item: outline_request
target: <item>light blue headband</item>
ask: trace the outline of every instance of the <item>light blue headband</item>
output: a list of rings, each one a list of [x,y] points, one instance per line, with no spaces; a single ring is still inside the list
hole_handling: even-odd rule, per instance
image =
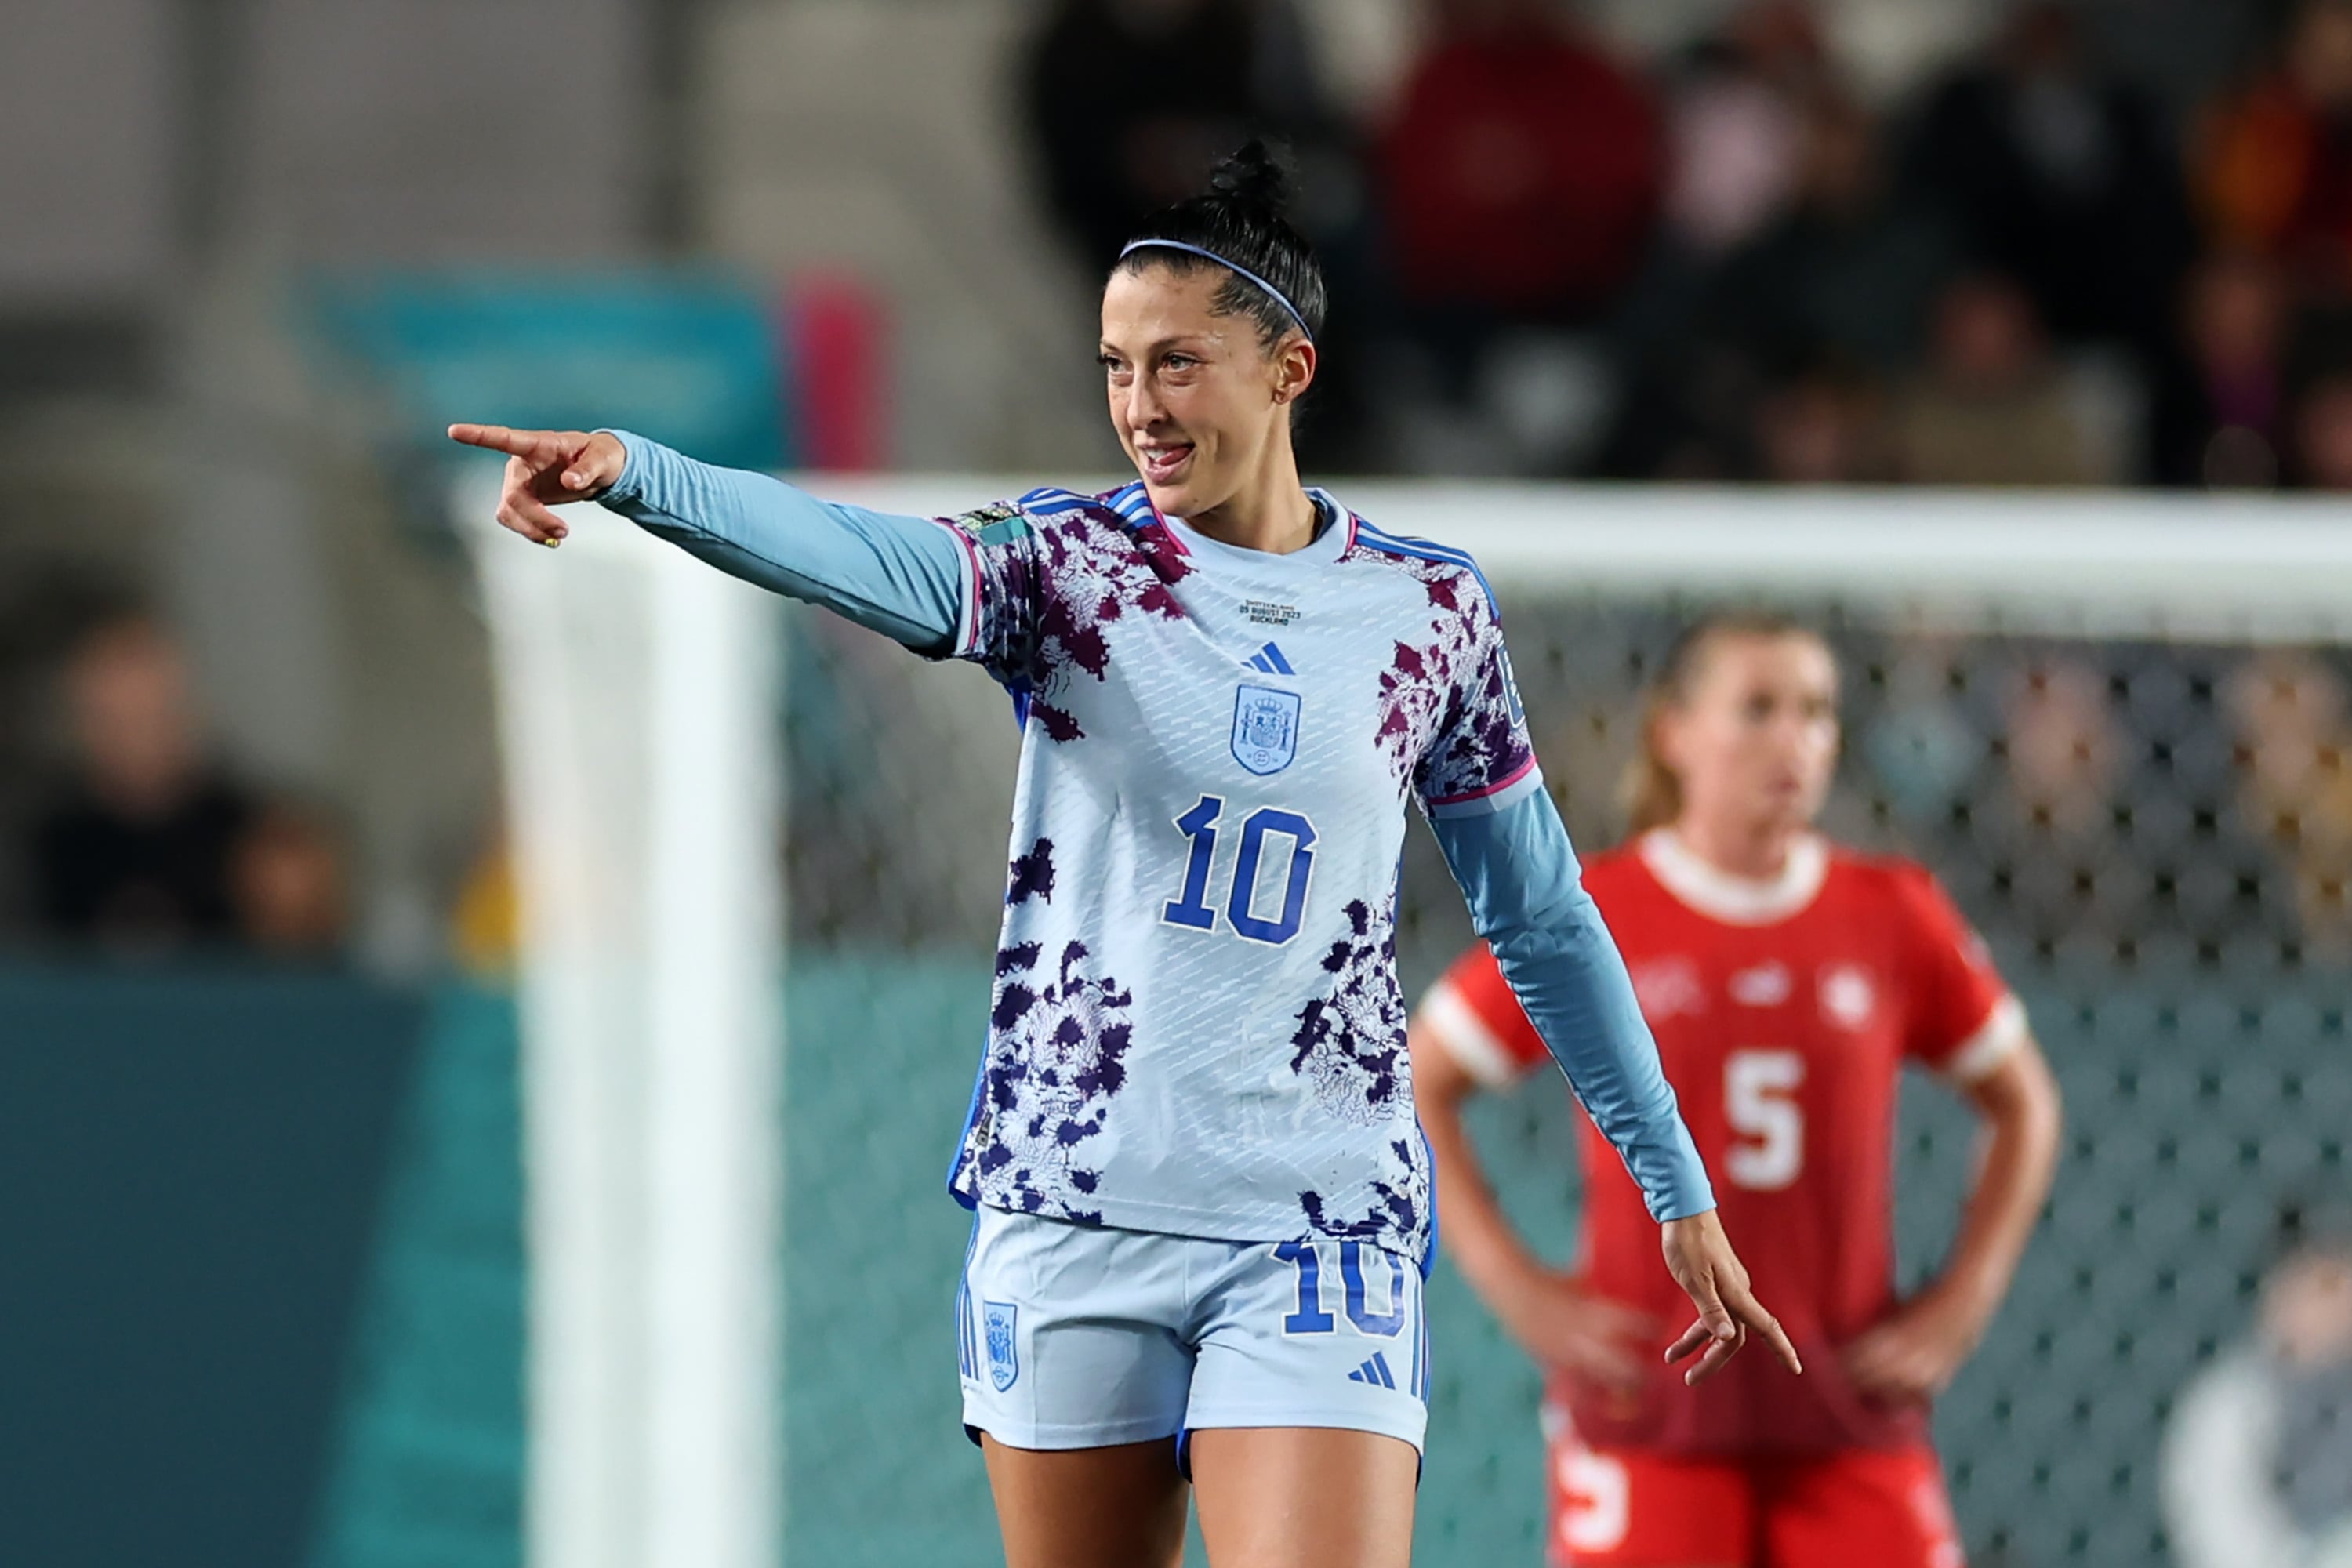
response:
[[[1225,268],[1258,287],[1277,303],[1289,315],[1311,343],[1315,336],[1298,309],[1282,292],[1258,275],[1223,257],[1198,246],[1169,239],[1147,238],[1131,242],[1120,253],[1120,261],[1141,248],[1163,248],[1183,252],[1204,258]]]

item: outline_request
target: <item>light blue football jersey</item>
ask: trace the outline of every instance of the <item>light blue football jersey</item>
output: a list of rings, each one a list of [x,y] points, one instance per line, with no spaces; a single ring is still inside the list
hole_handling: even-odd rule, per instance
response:
[[[705,465],[618,431],[629,458],[603,503],[725,572],[829,609],[925,655],[974,658],[1012,689],[1026,725],[990,1040],[950,1184],[966,1203],[1153,1231],[1248,1241],[1362,1239],[1426,1261],[1430,1218],[1426,1155],[1414,1121],[1391,950],[1396,871],[1408,796],[1424,806],[1479,932],[1590,1113],[1619,1150],[1660,1222],[1711,1208],[1714,1195],[1620,958],[1534,767],[1492,604],[1465,555],[1381,534],[1314,491],[1325,525],[1310,549],[1285,557],[1232,549],[1155,516],[1139,485],[1094,499],[1049,490],[943,522],[820,500],[772,478]]]
[[[1423,1260],[1432,1232],[1430,1160],[1415,1118],[1393,951],[1397,881],[1408,802],[1436,816],[1496,812],[1542,788],[1488,589],[1465,554],[1382,534],[1315,490],[1325,525],[1307,549],[1281,555],[1228,546],[1155,513],[1139,483],[1096,499],[1049,489],[948,521],[965,554],[964,618],[953,652],[983,667],[1013,693],[1024,730],[988,1043],[950,1185],[964,1202],[1118,1227],[1230,1239],[1357,1238]]]

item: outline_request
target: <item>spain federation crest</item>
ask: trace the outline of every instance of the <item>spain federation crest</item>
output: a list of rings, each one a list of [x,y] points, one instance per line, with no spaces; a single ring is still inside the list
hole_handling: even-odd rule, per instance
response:
[[[1284,770],[1295,760],[1303,700],[1297,693],[1245,684],[1238,688],[1231,746],[1234,756],[1246,771],[1257,775],[1268,775]]]
[[[1019,1373],[1016,1336],[1017,1307],[1012,1304],[983,1300],[984,1343],[992,1383],[1000,1393],[1009,1390],[1017,1380]]]

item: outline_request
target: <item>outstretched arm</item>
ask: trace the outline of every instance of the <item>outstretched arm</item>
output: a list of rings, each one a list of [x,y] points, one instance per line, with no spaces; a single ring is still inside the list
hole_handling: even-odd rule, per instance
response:
[[[1706,1347],[1689,1381],[1709,1375],[1741,1345],[1752,1327],[1794,1371],[1798,1356],[1775,1319],[1757,1300],[1716,1215],[1711,1185],[1677,1108],[1617,948],[1586,889],[1564,826],[1547,793],[1538,788],[1497,812],[1433,817],[1433,825],[1480,935],[1486,939],[1506,978],[1600,1130],[1620,1152],[1661,1226],[1665,1261],[1702,1314],[1668,1353],[1676,1360]]]
[[[965,613],[967,560],[953,533],[935,522],[823,501],[771,477],[700,463],[652,441],[623,432],[514,431],[502,426],[457,425],[448,431],[454,440],[509,455],[499,521],[534,542],[556,546],[570,531],[552,505],[593,500],[723,571],[770,590],[825,607],[917,650],[933,655],[953,651]]]

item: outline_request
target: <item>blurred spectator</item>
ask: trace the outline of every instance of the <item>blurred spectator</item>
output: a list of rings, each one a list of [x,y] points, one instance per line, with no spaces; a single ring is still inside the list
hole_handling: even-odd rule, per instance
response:
[[[212,769],[199,739],[186,670],[176,647],[153,623],[133,618],[110,622],[87,634],[70,654],[63,683],[75,763],[71,783],[37,826],[34,864],[37,916],[50,935],[128,947],[163,947],[228,941],[236,931],[229,868],[235,847],[255,816],[255,803]]]
[[[275,958],[330,957],[341,949],[347,934],[348,905],[341,858],[335,837],[319,815],[282,803],[266,805],[236,844],[230,865],[230,884],[239,934],[247,944]]]
[[[265,805],[228,781],[205,754],[185,668],[177,647],[153,622],[136,616],[106,620],[82,637],[69,654],[62,682],[72,754],[70,777],[35,826],[32,858],[37,918],[47,935],[141,953],[247,942],[268,950],[315,952],[340,942],[344,921],[340,871],[330,840],[306,816]]]
[[[2239,250],[2209,259],[2192,275],[2186,312],[2183,352],[2174,356],[2157,385],[2150,425],[2152,477],[2161,484],[2211,488],[2270,488],[2282,479],[2282,448],[2286,445],[2286,379],[2284,339],[2288,306],[2276,268],[2257,256]]]
[[[2110,477],[2099,471],[2086,434],[2051,362],[2030,301],[2015,285],[1993,276],[1974,276],[1951,283],[1937,305],[1929,365],[1899,399],[1895,419],[1895,462],[1901,479],[1918,483],[1990,486],[2052,486],[2095,483]]]
[[[2272,1270],[2263,1289],[2253,1341],[2217,1357],[2183,1392],[2165,1441],[2162,1492],[2173,1552],[2183,1568],[2352,1568],[2352,1234],[2335,1233],[2303,1242]]]
[[[2138,935],[2147,911],[2135,900],[2138,889],[2110,875],[2128,868],[2114,865],[2113,812],[2120,792],[2125,745],[2106,677],[2098,668],[2073,658],[2051,658],[2028,668],[2008,695],[2004,721],[2007,791],[1986,805],[1981,826],[1986,843],[1998,847],[2014,916],[2038,945],[2055,952],[2094,943],[2092,957],[2112,959],[2116,941]]]
[[[2124,341],[2152,359],[2167,337],[2178,280],[2193,247],[2185,190],[2170,132],[2154,103],[2087,60],[2075,20],[2067,6],[2036,0],[2018,9],[1986,59],[1963,68],[1935,93],[1927,107],[1916,143],[1916,170],[1926,190],[1951,205],[1978,261],[2020,279],[2049,329],[2066,341],[2097,338]]]
[[[2240,815],[2253,836],[2264,842],[2291,874],[2304,948],[2308,955],[2352,956],[2352,729],[2348,729],[2345,684],[2331,669],[2307,656],[2280,651],[2257,659],[2232,680],[2226,694],[2242,745]]]
[[[1936,293],[1957,270],[1950,227],[1931,206],[1904,195],[1888,181],[1870,114],[1855,102],[1826,94],[1815,97],[1804,123],[1794,203],[1785,216],[1726,264],[1704,313],[1710,328],[1746,341],[1770,365],[1825,354],[1888,374],[1915,361]]]
[[[2200,182],[2207,216],[2223,241],[2284,258],[2305,283],[2339,296],[2352,286],[2352,0],[2307,0],[2289,30],[2276,68],[2215,110],[2203,132]]]
[[[2065,837],[2105,833],[2107,806],[2113,796],[2119,750],[2105,677],[2093,666],[2069,659],[2053,659],[2029,671],[2011,695],[2006,729],[2010,783],[2025,816],[2038,826]]]
[[[1879,401],[1867,384],[1898,378],[1915,363],[1931,306],[1957,268],[1950,226],[1933,206],[1903,195],[1888,178],[1870,114],[1852,100],[1823,89],[1811,93],[1803,121],[1793,204],[1759,236],[1709,270],[1675,279],[1671,261],[1651,270],[1625,336],[1634,364],[1634,388],[1603,467],[1617,476],[1718,479],[1738,476],[1884,480],[1896,477]],[[1808,433],[1840,447],[1835,475],[1823,475],[1798,447]]]
[[[1774,483],[1820,485],[1882,480],[1889,477],[1875,402],[1868,384],[1855,378],[1823,370],[1784,383],[1767,395],[1759,407],[1756,425],[1756,446],[1759,478]]]
[[[1040,153],[1051,206],[1089,271],[1106,271],[1142,216],[1197,193],[1204,172],[1254,133],[1277,138],[1302,151],[1331,125],[1312,75],[1305,37],[1289,0],[1056,0],[1032,46],[1023,81],[1027,117]],[[1309,181],[1308,201],[1332,199],[1329,178]],[[1169,84],[1171,68],[1181,72],[1181,85],[1159,91],[1151,84]]]
[[[2334,491],[2352,491],[2352,374],[2336,374],[2320,377],[2301,393],[2294,416],[2294,479],[2305,488]]]
[[[1785,206],[1799,183],[1807,104],[1824,90],[1827,66],[1817,21],[1802,0],[1749,0],[1718,34],[1696,49],[1670,103],[1669,165],[1664,207],[1669,233],[1699,258],[1721,255],[1754,236]]]
[[[1381,192],[1397,286],[1410,308],[1450,314],[1472,332],[1506,321],[1581,321],[1607,307],[1643,254],[1659,207],[1663,159],[1656,112],[1643,84],[1563,21],[1550,0],[1434,0],[1434,37],[1410,71],[1380,153]]]

